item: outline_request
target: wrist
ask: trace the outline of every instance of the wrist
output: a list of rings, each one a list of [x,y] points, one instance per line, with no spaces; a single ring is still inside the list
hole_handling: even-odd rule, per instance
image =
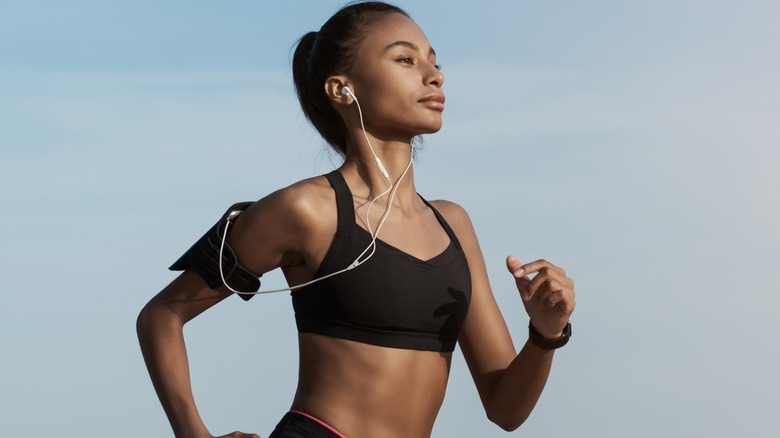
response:
[[[532,323],[529,323],[529,342],[534,345],[544,350],[553,350],[562,347],[567,344],[572,334],[570,321],[566,325],[559,333],[550,335],[546,334],[544,335],[535,328]]]
[[[185,428],[183,429],[175,430],[173,435],[177,438],[181,437],[182,438],[211,438],[215,437],[207,430],[198,428],[196,429],[190,428]]]
[[[174,426],[173,429],[175,437],[204,438],[209,438],[213,437],[202,421],[196,421],[192,423],[182,424]]]

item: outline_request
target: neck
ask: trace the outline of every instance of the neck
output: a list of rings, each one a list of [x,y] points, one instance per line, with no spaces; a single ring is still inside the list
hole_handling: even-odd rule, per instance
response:
[[[381,162],[387,173],[387,179],[382,172],[361,130],[358,136],[352,136],[363,141],[351,141],[348,145],[348,152],[343,169],[355,173],[365,186],[365,191],[355,186],[354,194],[369,200],[375,198],[388,189],[392,185],[397,186],[394,201],[401,209],[411,205],[416,198],[416,191],[414,183],[413,167],[410,163],[413,156],[411,142],[395,141],[384,141],[374,138],[370,138],[373,151]]]

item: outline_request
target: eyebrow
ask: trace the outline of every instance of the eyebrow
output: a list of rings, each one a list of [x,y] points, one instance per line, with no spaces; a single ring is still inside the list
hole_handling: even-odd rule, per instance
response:
[[[413,43],[406,41],[397,41],[390,44],[384,48],[384,51],[387,51],[395,47],[400,46],[409,48],[415,51],[419,51],[419,47]],[[435,50],[431,47],[429,50],[429,55],[437,56]]]

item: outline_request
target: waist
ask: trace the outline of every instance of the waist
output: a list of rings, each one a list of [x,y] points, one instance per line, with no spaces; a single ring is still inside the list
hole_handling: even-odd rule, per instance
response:
[[[386,348],[312,334],[302,333],[300,337],[300,376],[293,409],[308,413],[321,419],[347,436],[372,436],[369,430],[390,430],[400,436],[428,436],[444,398],[450,366],[451,354],[425,351]]]

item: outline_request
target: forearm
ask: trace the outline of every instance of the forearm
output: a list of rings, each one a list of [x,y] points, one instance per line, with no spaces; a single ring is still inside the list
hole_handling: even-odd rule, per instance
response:
[[[513,430],[519,427],[528,417],[535,406],[543,390],[548,378],[552,363],[554,350],[543,350],[527,342],[521,351],[503,372],[497,378],[486,409],[489,419],[504,429]]]
[[[147,307],[138,315],[137,328],[139,341],[145,362],[155,389],[176,436],[198,437],[210,435],[197,410],[192,393],[187,355],[183,334],[183,322],[174,313],[159,307]]]

